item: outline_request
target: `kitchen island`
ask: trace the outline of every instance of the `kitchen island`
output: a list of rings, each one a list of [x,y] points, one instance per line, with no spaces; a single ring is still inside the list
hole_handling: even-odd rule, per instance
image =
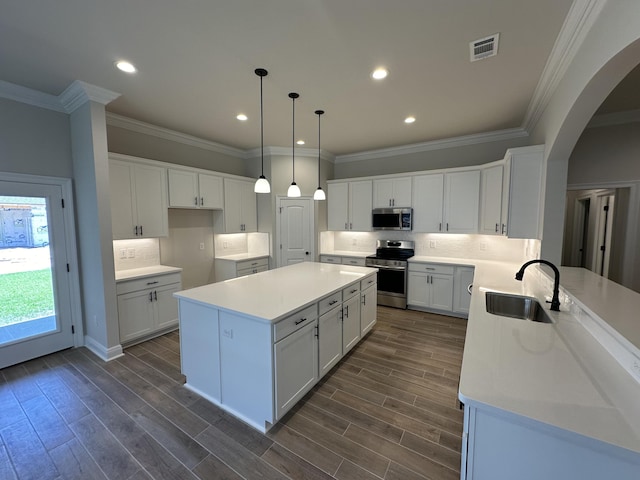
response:
[[[376,311],[376,269],[372,268],[306,262],[178,292],[182,372],[187,378],[185,386],[264,433],[274,424],[374,326]]]

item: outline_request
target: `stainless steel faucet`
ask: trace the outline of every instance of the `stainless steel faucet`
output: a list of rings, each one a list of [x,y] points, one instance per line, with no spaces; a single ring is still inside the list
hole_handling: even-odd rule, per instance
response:
[[[525,269],[530,265],[536,263],[541,263],[547,265],[553,269],[555,275],[554,282],[553,294],[550,309],[554,311],[560,311],[559,290],[559,282],[560,274],[558,268],[552,263],[546,260],[540,259],[534,259],[523,264],[519,271],[516,273],[515,278],[517,280],[522,281]]]

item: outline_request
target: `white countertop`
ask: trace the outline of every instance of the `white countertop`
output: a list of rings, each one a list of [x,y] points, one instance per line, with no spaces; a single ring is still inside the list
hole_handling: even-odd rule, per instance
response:
[[[183,268],[161,265],[156,265],[154,266],[116,271],[115,274],[115,278],[116,282],[148,277],[160,274],[164,274],[181,272]]]
[[[413,256],[408,259],[408,262],[413,263],[432,263],[449,264],[459,266],[474,266],[478,262],[471,260],[467,259],[444,257],[422,256]]]
[[[562,296],[561,312],[550,312],[554,324],[545,324],[498,316],[486,312],[485,291],[490,290],[534,296],[548,309],[543,300],[552,294],[546,277],[534,266],[528,267],[522,283],[513,279],[520,265],[496,262],[464,260],[464,264],[475,265],[474,280],[459,389],[459,398],[464,404],[494,407],[517,415],[579,434],[585,437],[625,448],[640,454],[640,385],[589,332],[581,321],[569,312],[567,300],[579,301],[598,311],[602,319],[623,329],[630,328],[632,337],[638,334],[638,323],[632,328],[640,310],[640,296],[628,295],[608,281],[600,284],[587,273],[572,271],[577,269],[561,269],[561,285],[567,294]]]
[[[240,253],[242,254],[236,254],[224,256],[219,256],[215,257],[215,260],[220,260],[237,262],[247,260],[252,260],[264,258],[269,257],[269,253],[263,254]]]
[[[364,258],[371,255],[375,254],[375,252],[370,252],[350,251],[335,250],[330,252],[326,251],[319,254],[322,255],[343,256],[347,257]]]
[[[273,322],[280,320],[289,314],[341,289],[377,271],[377,269],[364,267],[308,262],[304,262],[251,275],[232,279],[179,292],[173,294],[180,300],[186,300],[238,313],[264,321]]]

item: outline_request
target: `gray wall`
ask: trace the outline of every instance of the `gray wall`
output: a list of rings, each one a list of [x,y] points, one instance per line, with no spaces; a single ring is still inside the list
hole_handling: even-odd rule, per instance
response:
[[[71,153],[70,124],[68,115],[0,98],[0,172],[4,172],[73,178],[73,170]]]
[[[118,153],[198,168],[238,175],[245,175],[245,164],[243,159],[201,148],[161,138],[108,125],[107,130],[108,146],[109,152]]]
[[[474,145],[455,147],[402,155],[391,155],[387,157],[357,161],[341,161],[338,157],[335,167],[335,178],[337,179],[428,170],[479,165],[502,159],[509,148],[530,145],[528,136],[510,140],[482,143]]]

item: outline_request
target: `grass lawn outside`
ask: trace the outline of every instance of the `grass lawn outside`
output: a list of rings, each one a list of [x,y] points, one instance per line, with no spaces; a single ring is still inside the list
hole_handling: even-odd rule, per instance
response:
[[[38,270],[12,273],[0,274],[0,327],[33,319],[55,314],[51,269]]]

